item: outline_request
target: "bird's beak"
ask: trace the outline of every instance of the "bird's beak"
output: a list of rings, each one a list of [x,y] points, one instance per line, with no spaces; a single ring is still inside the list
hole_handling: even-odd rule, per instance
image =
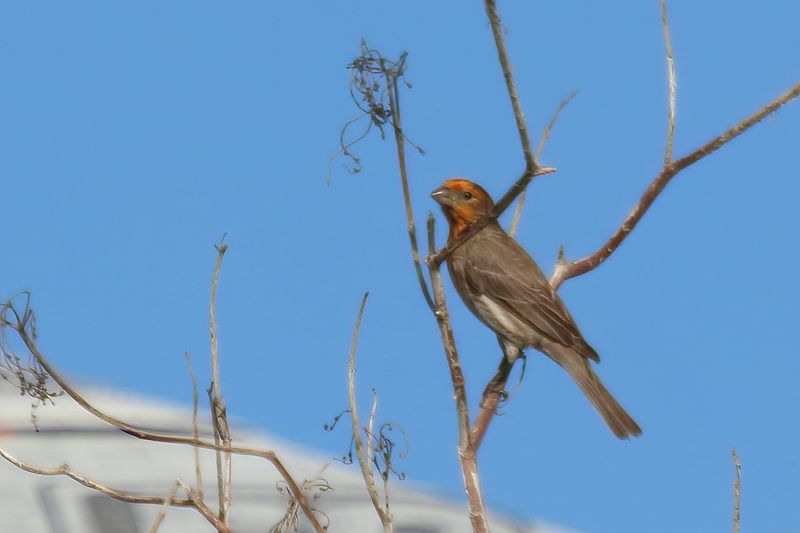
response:
[[[433,191],[430,195],[435,201],[444,206],[454,206],[451,190],[443,186]]]

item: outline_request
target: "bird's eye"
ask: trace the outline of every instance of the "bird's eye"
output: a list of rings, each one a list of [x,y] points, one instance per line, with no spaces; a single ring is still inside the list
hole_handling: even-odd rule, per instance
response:
[[[473,196],[472,193],[471,193],[467,191],[466,193],[465,191],[463,195],[464,199],[468,200],[472,199]]]

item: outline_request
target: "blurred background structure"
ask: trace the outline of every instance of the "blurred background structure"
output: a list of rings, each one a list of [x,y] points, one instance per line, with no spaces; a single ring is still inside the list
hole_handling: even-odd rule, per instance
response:
[[[0,448],[24,462],[41,467],[55,467],[68,462],[71,469],[105,485],[134,494],[167,496],[177,475],[192,485],[195,477],[193,453],[188,446],[161,444],[137,440],[89,415],[67,397],[56,398],[56,404],[36,410],[39,432],[34,431],[29,402],[5,382],[0,382]],[[147,533],[162,506],[124,503],[85,487],[64,476],[42,476],[24,472],[0,458],[0,500],[3,509],[0,531],[22,533]],[[330,517],[334,531],[369,533],[383,531],[368,497],[357,465],[346,466],[320,453],[268,434],[233,419],[236,444],[275,450],[298,481],[320,478],[333,488],[311,503]],[[287,499],[277,488],[281,480],[272,465],[255,457],[234,457],[234,488],[230,527],[237,533],[263,533],[282,518],[287,508]],[[408,481],[392,483],[391,497],[396,533],[458,533],[470,529],[464,503],[440,496],[432,487]],[[98,406],[136,424],[158,432],[191,435],[191,410],[151,398],[94,388],[86,391],[86,396]],[[193,509],[170,508],[159,530],[163,533],[199,533],[213,528]],[[569,533],[565,530],[544,524],[532,525],[496,514],[491,522],[496,533]],[[207,502],[215,502],[214,453],[201,450]],[[302,516],[300,533],[313,531],[303,527]],[[200,432],[210,435],[210,425]]]

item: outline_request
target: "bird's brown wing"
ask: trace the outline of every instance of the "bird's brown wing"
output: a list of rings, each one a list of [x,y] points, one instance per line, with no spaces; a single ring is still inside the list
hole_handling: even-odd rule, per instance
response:
[[[599,355],[586,343],[567,309],[535,262],[519,244],[505,233],[499,226],[488,226],[467,243],[469,247],[468,253],[462,254],[464,281],[473,293],[484,295],[526,323],[549,341],[574,348],[583,356],[599,361]]]

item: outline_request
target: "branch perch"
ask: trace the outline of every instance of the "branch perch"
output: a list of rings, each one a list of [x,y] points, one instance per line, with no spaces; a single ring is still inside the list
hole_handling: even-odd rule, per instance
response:
[[[429,273],[433,289],[436,308],[435,314],[450,371],[456,405],[458,425],[458,454],[467,495],[471,524],[475,533],[485,533],[489,531],[488,520],[477,468],[477,447],[473,446],[470,439],[470,425],[465,383],[456,347],[445,296],[439,265],[429,263]],[[427,224],[429,254],[435,251],[435,218],[429,213]]]

